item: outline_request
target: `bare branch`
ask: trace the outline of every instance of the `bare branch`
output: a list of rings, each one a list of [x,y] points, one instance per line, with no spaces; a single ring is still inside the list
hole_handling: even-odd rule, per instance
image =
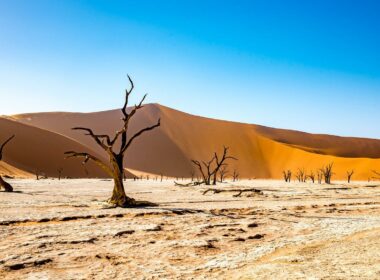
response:
[[[156,124],[149,127],[144,128],[139,131],[132,136],[124,147],[122,147],[121,153],[124,153],[132,143],[135,139],[141,135],[146,132],[154,129],[155,128],[160,126],[160,119],[158,119],[158,122]]]
[[[126,144],[127,136],[127,132],[129,124],[129,122],[131,119],[139,109],[143,108],[142,102],[143,103],[147,95],[146,93],[141,100],[137,106],[136,104],[130,113],[127,112],[127,109],[128,97],[133,88],[132,86],[130,93],[127,92],[126,103],[125,102],[123,109],[122,107],[122,112],[124,116],[122,120],[124,121],[124,124],[122,129],[116,132],[115,136],[112,140],[111,143],[112,145],[116,142],[120,135],[122,136],[122,141],[120,150],[121,152],[124,148]]]
[[[7,139],[0,147],[0,160],[2,159],[3,151],[3,150],[6,145],[7,144],[16,136],[14,135],[13,135]]]
[[[98,135],[93,133],[92,129],[83,127],[75,127],[71,129],[74,130],[82,130],[88,132],[85,135],[91,136],[99,146],[100,146],[104,149],[107,150],[107,148],[111,147],[111,141],[109,136],[104,134],[102,135]],[[103,140],[100,139],[106,139],[108,147],[105,145]]]
[[[89,160],[91,160],[100,167],[109,175],[112,177],[113,177],[113,173],[109,166],[104,163],[101,160],[94,156],[88,153],[84,152],[80,152],[80,153],[73,151],[68,151],[63,154],[68,155],[64,158],[66,159],[74,157],[83,158],[84,158],[84,162],[83,160],[82,164],[86,164]]]
[[[123,113],[126,119],[128,116],[127,111],[126,111],[129,99],[129,96],[132,92],[134,88],[134,84],[132,80],[128,74],[127,76],[129,81],[131,85],[131,87],[128,91],[126,88],[125,102],[124,105],[122,109],[122,113]]]

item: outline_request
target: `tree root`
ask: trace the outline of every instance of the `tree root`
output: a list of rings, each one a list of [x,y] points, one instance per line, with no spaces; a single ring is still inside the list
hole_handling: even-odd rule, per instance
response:
[[[249,192],[256,193],[260,195],[263,195],[263,193],[261,190],[253,188],[247,189],[224,189],[226,190],[220,189],[211,188],[206,190],[203,193],[203,195],[208,194],[206,193],[211,192],[215,194],[219,193],[228,192],[236,192],[238,193],[232,196],[234,197],[240,197],[242,193]]]

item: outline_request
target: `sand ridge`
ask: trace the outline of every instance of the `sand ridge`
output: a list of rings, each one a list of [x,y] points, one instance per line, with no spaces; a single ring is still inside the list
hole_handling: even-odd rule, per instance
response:
[[[367,180],[373,176],[372,170],[380,170],[380,140],[331,136],[327,135],[317,135],[287,130],[268,128],[262,126],[217,120],[191,115],[157,104],[147,104],[137,114],[131,125],[131,133],[144,126],[150,125],[161,117],[161,127],[138,139],[127,153],[125,163],[127,168],[151,174],[161,174],[174,177],[190,177],[194,169],[190,160],[195,159],[205,160],[210,158],[214,151],[221,152],[223,145],[229,146],[232,154],[240,160],[230,163],[230,173],[237,168],[242,178],[281,178],[283,169],[292,169],[295,173],[299,167],[315,172],[324,165],[334,162],[334,179],[345,179],[347,171],[354,169],[355,173],[353,177],[357,180]],[[92,113],[69,113],[61,112],[26,114],[12,116],[12,118],[29,126],[34,126],[60,134],[74,140],[99,154],[104,153],[90,138],[77,131],[72,131],[71,127],[80,125],[93,128],[95,132],[112,134],[120,127],[120,110],[112,110]]]

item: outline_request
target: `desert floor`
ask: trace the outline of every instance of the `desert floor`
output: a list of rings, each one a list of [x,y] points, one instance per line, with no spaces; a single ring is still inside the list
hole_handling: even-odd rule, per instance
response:
[[[263,193],[244,193],[237,197],[231,192],[202,195],[206,187],[175,187],[172,181],[126,181],[126,188],[129,195],[135,198],[159,203],[159,207],[132,209],[108,208],[104,201],[111,195],[112,182],[108,180],[12,180],[16,193],[0,193],[0,279],[380,279],[380,185],[366,182],[328,185],[289,183],[271,180],[242,181],[217,185],[220,189],[243,188],[259,188]]]

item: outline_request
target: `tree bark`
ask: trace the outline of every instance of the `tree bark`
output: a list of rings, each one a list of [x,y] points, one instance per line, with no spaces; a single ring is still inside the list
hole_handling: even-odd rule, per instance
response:
[[[120,207],[131,207],[135,205],[136,201],[132,198],[128,197],[125,192],[123,179],[124,175],[123,162],[123,156],[119,156],[115,155],[117,156],[111,156],[113,157],[112,161],[113,167],[113,174],[114,186],[111,199],[109,201],[110,203]]]
[[[0,189],[3,188],[4,188],[6,192],[13,192],[13,188],[9,183],[5,182],[1,176],[0,177]]]

